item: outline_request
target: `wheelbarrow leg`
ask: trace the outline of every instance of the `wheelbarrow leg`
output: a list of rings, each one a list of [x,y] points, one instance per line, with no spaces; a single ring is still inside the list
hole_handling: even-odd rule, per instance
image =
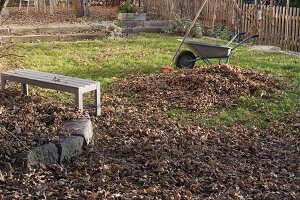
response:
[[[212,65],[212,64],[208,59],[204,58],[202,60],[208,65]]]

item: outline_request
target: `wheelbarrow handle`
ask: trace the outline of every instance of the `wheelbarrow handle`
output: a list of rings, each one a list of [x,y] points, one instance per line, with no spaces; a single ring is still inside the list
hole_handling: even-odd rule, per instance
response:
[[[228,47],[235,39],[242,35],[247,34],[244,32],[240,32],[242,33],[238,33],[232,37],[232,38],[226,46]]]
[[[252,35],[245,38],[245,39],[240,42],[235,46],[231,49],[233,50],[237,48],[249,40],[260,36],[258,35]]]

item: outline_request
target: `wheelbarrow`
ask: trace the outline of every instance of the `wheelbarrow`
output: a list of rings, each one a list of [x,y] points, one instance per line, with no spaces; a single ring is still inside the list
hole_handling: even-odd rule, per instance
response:
[[[258,35],[252,35],[247,37],[240,42],[235,46],[231,48],[229,46],[234,40],[240,36],[245,34],[243,31],[243,33],[239,33],[232,37],[232,38],[227,45],[223,46],[215,44],[211,44],[202,42],[192,41],[184,41],[184,45],[185,44],[193,51],[184,51],[180,52],[176,58],[175,63],[177,68],[187,68],[189,69],[194,68],[196,61],[201,60],[202,60],[208,65],[212,65],[211,61],[208,59],[215,58],[219,59],[219,64],[221,63],[221,59],[226,59],[226,61],[227,65],[230,61],[230,57],[233,51],[234,50],[249,40],[258,37]]]

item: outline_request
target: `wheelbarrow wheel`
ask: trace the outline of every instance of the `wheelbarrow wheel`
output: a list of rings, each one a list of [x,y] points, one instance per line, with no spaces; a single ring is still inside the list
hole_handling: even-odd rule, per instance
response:
[[[177,68],[181,68],[190,69],[194,68],[195,64],[196,60],[195,62],[196,57],[193,52],[189,51],[184,51],[180,52],[176,58],[175,63]]]

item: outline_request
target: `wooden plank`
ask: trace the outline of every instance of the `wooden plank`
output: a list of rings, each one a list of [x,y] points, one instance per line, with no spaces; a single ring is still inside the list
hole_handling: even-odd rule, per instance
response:
[[[300,19],[300,8],[297,8],[296,15],[296,29],[295,33],[296,37],[296,48],[297,46],[296,51],[299,52],[300,52],[300,25],[299,27]]]
[[[38,80],[33,80],[22,77],[16,76],[4,76],[6,81],[11,81],[21,83],[26,83],[30,85],[37,86],[45,88],[53,89],[63,91],[74,93],[77,92],[78,88],[76,87],[65,86],[63,85],[53,84],[45,83],[44,81]]]
[[[285,46],[285,24],[286,20],[285,15],[286,11],[285,7],[282,7],[282,13],[281,20],[282,18],[281,28],[281,32],[282,36],[281,41],[281,47],[284,48]]]
[[[295,50],[295,13],[296,15],[295,7],[293,8],[291,8],[291,31],[290,36],[291,34],[290,44],[291,42],[290,50],[293,51]]]
[[[12,74],[4,74],[7,76],[11,77],[13,76],[26,78],[26,79],[42,81],[48,84],[60,85],[65,86],[77,88],[91,87],[95,84],[87,84],[71,83],[66,81],[54,79],[49,79],[44,77],[33,75],[24,75],[16,73]]]
[[[17,72],[21,74],[24,73],[24,75],[38,75],[52,78],[53,79],[54,77],[58,77],[63,80],[69,80],[73,81],[77,83],[81,83],[85,84],[90,83],[96,83],[96,81],[95,81],[84,79],[79,78],[75,77],[66,76],[58,74],[45,72],[32,70],[28,69],[20,69],[16,70],[4,72],[2,73],[13,73]]]
[[[88,85],[76,83],[72,83],[67,81],[61,80],[55,77],[50,77],[52,78],[46,77],[44,77],[37,75],[22,74],[15,72],[17,73],[5,73],[6,77],[7,76],[13,77],[11,76],[21,77],[32,80],[37,80],[45,82],[45,83],[59,85],[73,87],[79,88],[80,87],[86,87],[91,85],[93,84]]]
[[[280,35],[279,30],[279,23],[280,25],[279,20],[279,8],[277,5],[275,11],[275,16],[276,18],[274,26],[275,26],[274,31],[275,31],[274,35],[276,36],[275,42],[276,46],[279,44],[280,40],[279,35]]]

